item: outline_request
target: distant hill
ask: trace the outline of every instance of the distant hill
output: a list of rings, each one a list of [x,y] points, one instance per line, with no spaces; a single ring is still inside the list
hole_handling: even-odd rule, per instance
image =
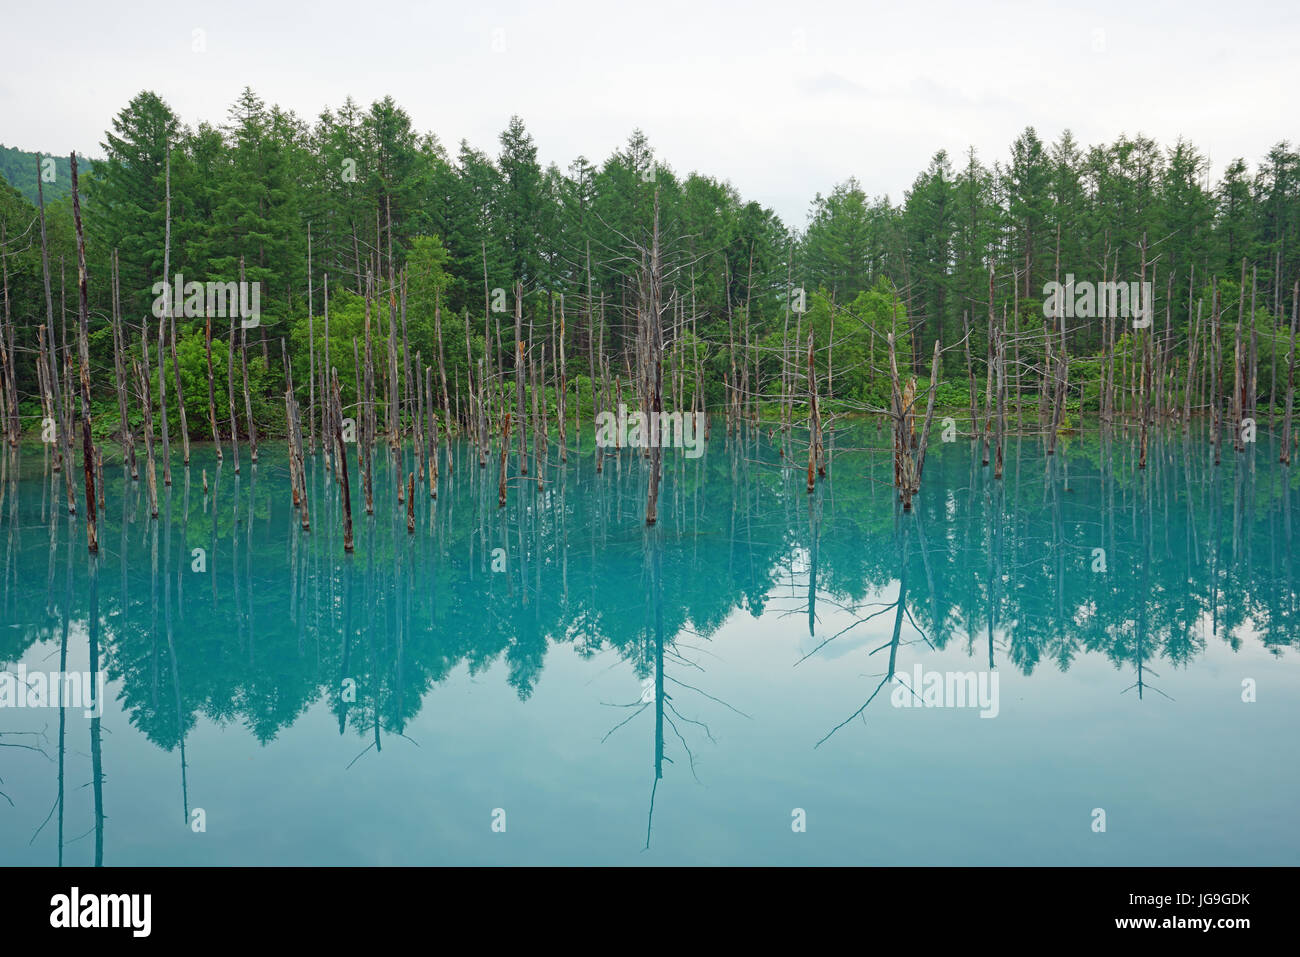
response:
[[[29,152],[0,144],[0,174],[27,199],[35,205],[37,201],[37,176],[38,160],[50,154]],[[54,163],[54,180],[42,183],[45,200],[49,203],[69,195],[71,191],[70,161],[68,155],[52,156]],[[79,155],[79,167],[83,164]]]

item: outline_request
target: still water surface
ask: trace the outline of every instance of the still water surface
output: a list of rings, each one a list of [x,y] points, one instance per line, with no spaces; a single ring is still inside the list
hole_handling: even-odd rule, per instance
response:
[[[269,445],[239,476],[200,445],[151,520],[143,487],[108,462],[98,561],[89,562],[81,516],[70,520],[37,446],[5,459],[0,506],[0,661],[9,672],[99,669],[107,681],[100,719],[75,708],[0,708],[0,746],[0,777],[0,864],[147,864],[1300,864],[1296,524],[1300,472],[1280,466],[1269,438],[1215,467],[1204,435],[1161,434],[1140,471],[1130,437],[1072,436],[1049,458],[1038,439],[1011,440],[1004,481],[995,482],[970,442],[932,443],[913,513],[896,510],[886,458],[858,450],[887,444],[873,424],[838,429],[829,477],[810,497],[801,468],[786,469],[766,430],[729,440],[718,427],[701,459],[667,449],[658,527],[643,527],[645,463],[626,449],[597,475],[589,446],[562,465],[552,444],[544,486],[513,475],[507,507],[497,508],[496,461],[481,471],[469,445],[444,450],[438,499],[417,483],[415,534],[409,534],[393,468],[377,462],[375,515],[368,517],[352,458],[356,554],[344,557],[338,492],[319,457],[309,463],[312,531],[299,529],[282,446]],[[957,699],[967,676],[987,698]]]

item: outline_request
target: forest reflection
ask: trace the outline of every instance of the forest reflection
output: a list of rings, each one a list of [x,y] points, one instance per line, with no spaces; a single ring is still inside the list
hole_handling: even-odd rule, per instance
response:
[[[641,700],[619,703],[604,735],[653,734],[655,789],[669,764],[693,774],[696,742],[710,740],[709,709],[740,709],[710,692],[706,643],[730,622],[769,617],[791,631],[791,666],[856,638],[883,635],[861,652],[887,688],[902,644],[965,651],[980,667],[1067,670],[1082,654],[1102,655],[1124,674],[1116,691],[1160,695],[1163,670],[1187,666],[1212,642],[1257,642],[1276,653],[1295,643],[1294,481],[1266,440],[1216,467],[1205,435],[1173,430],[1153,436],[1146,469],[1138,469],[1136,445],[1120,432],[1073,436],[1048,457],[1040,438],[1011,440],[1001,482],[982,466],[978,442],[936,445],[912,512],[897,508],[874,425],[837,429],[828,480],[806,495],[798,468],[786,466],[766,429],[713,437],[703,458],[667,458],[658,526],[641,523],[647,466],[632,450],[609,456],[597,475],[589,448],[548,472],[546,484],[516,480],[507,507],[498,508],[495,469],[480,469],[469,445],[450,445],[438,498],[418,501],[416,532],[408,535],[405,508],[377,492],[375,516],[358,513],[355,555],[344,557],[339,499],[319,463],[309,463],[314,530],[303,533],[290,500],[288,472],[276,450],[236,477],[201,450],[162,495],[160,521],[151,521],[141,485],[109,465],[99,558],[90,558],[38,453],[0,455],[0,611],[0,659],[14,663],[38,642],[51,642],[65,665],[70,634],[88,635],[91,671],[105,670],[132,725],[161,749],[177,752],[186,818],[186,737],[200,720],[243,725],[265,743],[322,701],[363,753],[405,730],[428,696],[459,667],[479,675],[500,661],[518,698],[529,699],[556,644],[586,658],[612,652],[643,682]],[[90,722],[98,863],[102,858],[102,745],[98,717]],[[67,735],[85,733],[61,711],[58,734],[60,795]],[[376,462],[376,489],[396,489],[397,477],[386,460]],[[842,701],[846,724],[871,703]]]

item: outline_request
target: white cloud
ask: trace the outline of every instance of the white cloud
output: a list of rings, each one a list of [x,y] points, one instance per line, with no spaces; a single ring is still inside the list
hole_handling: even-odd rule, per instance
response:
[[[73,0],[52,16],[44,6],[18,5],[6,10],[6,73],[0,81],[0,142],[29,149],[95,153],[112,116],[141,88],[159,91],[188,123],[220,122],[243,85],[309,119],[350,94],[363,104],[388,93],[451,148],[462,138],[495,155],[498,134],[512,113],[520,113],[538,143],[542,161],[567,166],[579,153],[599,162],[640,126],[661,155],[680,173],[695,169],[732,181],[745,197],[772,206],[789,222],[802,226],[810,197],[853,174],[869,192],[898,198],[938,148],[958,158],[972,143],[986,161],[1006,157],[1011,140],[1028,124],[1050,141],[1068,126],[1085,145],[1142,132],[1168,145],[1181,134],[1212,155],[1217,169],[1237,154],[1254,163],[1275,141],[1294,135],[1300,7],[1247,0],[1235,4],[1106,2],[1063,7],[1024,2],[976,8],[963,0],[925,3],[800,2],[709,3],[514,2],[468,8],[463,3],[320,2],[281,9],[263,2],[193,3],[146,0],[123,7]],[[192,30],[206,30],[206,53],[192,52]]]

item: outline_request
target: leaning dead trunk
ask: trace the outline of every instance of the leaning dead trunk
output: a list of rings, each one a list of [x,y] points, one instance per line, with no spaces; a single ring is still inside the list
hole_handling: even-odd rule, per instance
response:
[[[428,472],[426,476],[430,497],[437,499],[438,469],[439,419],[430,407],[429,414],[429,427],[426,460]],[[427,402],[432,403],[432,369],[426,366],[425,375],[425,381]]]
[[[291,389],[286,386],[285,400],[287,444],[288,462],[290,471],[292,504],[296,510],[302,506],[302,496],[300,490],[300,479],[294,439],[294,403]]]
[[[936,339],[934,348],[930,379],[930,385],[926,416],[920,435],[917,458],[916,474],[915,478],[916,484],[914,491],[919,491],[927,449],[929,433],[931,428],[936,401],[938,381],[940,366],[940,343]]]
[[[334,439],[339,470],[340,493],[343,507],[344,525],[344,548],[347,553],[353,552],[353,529],[346,450],[342,430],[342,414],[337,371],[332,369],[332,394]]]

